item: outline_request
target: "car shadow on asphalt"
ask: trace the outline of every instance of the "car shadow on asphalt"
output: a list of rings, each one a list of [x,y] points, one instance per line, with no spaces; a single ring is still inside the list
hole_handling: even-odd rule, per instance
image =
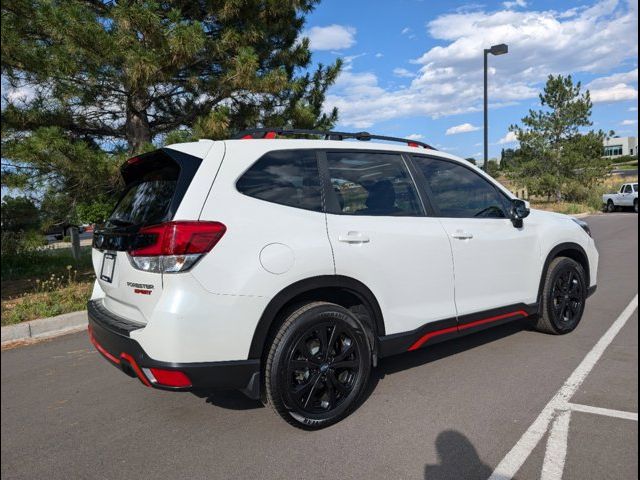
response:
[[[458,431],[450,430],[445,430],[438,435],[435,442],[439,463],[434,465],[425,464],[424,475],[425,480],[444,480],[463,479],[467,480],[478,479],[486,479],[490,477],[492,473],[492,468],[483,462],[480,458],[476,449],[467,437]]]
[[[203,390],[191,392],[196,396],[205,399],[206,403],[219,407],[232,410],[248,410],[262,408],[265,406],[258,400],[251,399],[239,391],[209,391]]]
[[[509,323],[470,335],[454,339],[415,351],[381,359],[377,367],[373,369],[368,385],[360,400],[360,404],[364,403],[374,392],[379,381],[386,376],[439,360],[455,354],[475,348],[491,342],[499,340],[527,329],[530,325],[527,321]],[[252,400],[239,391],[202,391],[191,392],[198,397],[205,399],[206,403],[219,407],[232,410],[249,410],[265,407],[260,400]]]

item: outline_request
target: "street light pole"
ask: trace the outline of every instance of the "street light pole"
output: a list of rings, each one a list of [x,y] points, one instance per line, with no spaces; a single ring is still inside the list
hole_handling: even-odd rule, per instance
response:
[[[497,44],[488,49],[484,49],[484,160],[483,169],[486,170],[488,159],[488,54],[496,55],[502,55],[508,53],[508,46],[505,44]]]

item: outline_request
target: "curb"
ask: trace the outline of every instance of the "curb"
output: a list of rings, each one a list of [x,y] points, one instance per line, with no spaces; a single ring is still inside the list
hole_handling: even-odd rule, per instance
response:
[[[64,314],[57,316],[29,321],[14,325],[5,326],[1,327],[1,345],[4,346],[17,341],[23,341],[33,339],[43,339],[76,332],[83,330],[88,325],[87,314],[87,310]]]

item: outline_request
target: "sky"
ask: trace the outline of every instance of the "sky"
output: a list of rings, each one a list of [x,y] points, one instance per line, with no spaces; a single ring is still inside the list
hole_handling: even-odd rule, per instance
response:
[[[592,93],[594,129],[613,130],[620,136],[637,136],[638,70],[638,0],[567,0],[563,1],[521,0],[490,2],[407,0],[323,0],[307,18],[304,35],[309,37],[315,63],[330,63],[340,56],[344,62],[343,72],[327,94],[326,108],[339,107],[339,119],[336,129],[415,138],[458,156],[482,159],[483,119],[483,49],[499,43],[509,44],[509,54],[489,57],[489,157],[499,157],[501,148],[516,148],[515,138],[508,130],[510,124],[519,123],[529,110],[539,108],[539,95],[549,74],[570,74]]]

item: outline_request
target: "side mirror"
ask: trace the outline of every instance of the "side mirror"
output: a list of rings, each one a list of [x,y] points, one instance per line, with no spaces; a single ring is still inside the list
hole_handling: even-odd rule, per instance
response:
[[[515,228],[522,228],[523,224],[523,219],[527,217],[530,213],[529,205],[525,201],[518,199],[512,199],[511,202],[510,217],[513,224]]]

